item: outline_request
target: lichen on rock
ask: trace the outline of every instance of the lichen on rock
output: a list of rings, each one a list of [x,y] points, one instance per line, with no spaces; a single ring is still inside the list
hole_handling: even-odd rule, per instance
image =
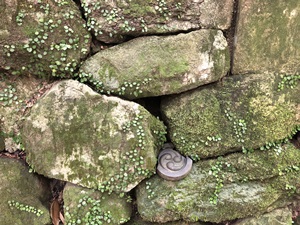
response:
[[[123,224],[130,219],[132,209],[130,196],[126,194],[121,197],[118,195],[113,193],[109,195],[106,193],[102,193],[98,191],[81,187],[68,183],[67,183],[64,189],[64,204],[65,220],[66,224],[86,224],[93,223],[106,225],[110,224],[115,225]]]
[[[222,155],[229,152],[240,151],[243,149],[255,149],[268,143],[279,142],[296,132],[299,127],[299,120],[298,111],[300,102],[298,97],[299,85],[293,89],[286,89],[278,92],[277,87],[280,80],[278,76],[270,74],[255,74],[246,76],[236,76],[225,78],[222,82],[215,84],[202,87],[179,95],[166,97],[162,101],[162,111],[168,126],[170,138],[178,150],[186,155],[203,158]]]
[[[140,181],[149,176],[155,171],[157,153],[164,141],[165,129],[163,123],[153,116],[141,106],[136,103],[123,100],[116,97],[109,97],[98,94],[85,85],[73,80],[66,80],[58,83],[33,106],[30,113],[24,122],[22,133],[23,141],[28,155],[27,160],[36,172],[52,178],[68,181],[86,187],[97,189],[101,191],[115,191],[119,192],[128,191],[137,185]]]
[[[117,95],[124,96],[129,99],[164,95],[178,93],[195,88],[202,85],[216,81],[226,75],[229,70],[229,52],[226,39],[221,31],[204,29],[197,31],[178,35],[161,37],[157,36],[144,37],[138,38],[126,43],[101,51],[84,62],[79,71],[84,74],[91,74],[92,80],[98,82],[97,90],[104,93],[112,93]]]
[[[28,167],[24,165],[24,162],[14,159],[4,158],[0,158],[0,175],[1,181],[0,187],[1,201],[0,208],[1,212],[0,217],[0,224],[13,224],[18,225],[29,224],[36,225],[47,224],[50,222],[49,207],[49,201],[51,194],[47,181],[43,178],[28,172]]]
[[[173,33],[183,31],[188,31],[202,28],[207,29],[220,29],[224,30],[229,28],[231,20],[231,14],[233,10],[233,0],[225,0],[221,1],[213,0],[175,0],[164,1],[154,0],[129,0],[108,2],[103,0],[99,1],[93,0],[84,0],[81,4],[84,10],[85,15],[87,19],[87,28],[92,31],[98,40],[108,43],[117,43],[125,41],[129,37],[145,36],[151,34],[160,34]]]
[[[250,154],[236,153],[216,159],[202,160],[194,164],[191,172],[187,177],[182,180],[174,182],[165,180],[156,175],[147,180],[142,182],[137,188],[137,201],[139,213],[144,220],[163,223],[170,221],[182,219],[186,221],[203,221],[219,223],[225,221],[252,216],[257,216],[277,208],[286,206],[298,194],[295,189],[299,181],[298,173],[300,166],[299,158],[300,154],[299,150],[290,144],[282,145],[283,151],[279,156],[273,148],[267,151],[263,151],[257,150]]]

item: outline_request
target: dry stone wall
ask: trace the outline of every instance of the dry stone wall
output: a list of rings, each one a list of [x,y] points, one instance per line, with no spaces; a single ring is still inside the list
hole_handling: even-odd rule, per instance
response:
[[[300,206],[300,97],[299,43],[300,5],[299,1],[201,0],[125,0],[121,1],[67,0],[3,0],[0,5],[3,17],[0,23],[0,173],[1,180],[0,189],[2,196],[0,224],[50,224],[59,225],[61,221],[68,225],[83,224],[173,225],[258,224],[299,224]],[[194,160],[191,171],[183,180],[167,181],[155,173],[159,154],[165,142],[172,142],[176,151]]]

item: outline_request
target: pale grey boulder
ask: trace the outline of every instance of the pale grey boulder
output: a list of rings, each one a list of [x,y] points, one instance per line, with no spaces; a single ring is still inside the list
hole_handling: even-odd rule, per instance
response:
[[[155,171],[157,153],[165,139],[165,128],[162,122],[153,116],[139,104],[123,100],[116,97],[108,97],[104,95],[100,95],[85,85],[73,80],[67,80],[56,83],[33,107],[23,124],[22,137],[28,155],[27,160],[36,172],[45,176],[71,182],[85,187],[97,189],[104,191],[115,191],[119,192],[128,191],[137,185],[140,181],[149,176]]]
[[[29,173],[28,168],[23,161],[15,160],[17,159],[0,158],[0,178],[1,182],[0,187],[1,201],[0,208],[1,212],[0,217],[0,224],[3,225],[11,224],[20,225],[28,224],[37,225],[45,225],[50,223],[49,206],[50,206],[49,201],[51,197],[50,187],[45,178]]]
[[[298,63],[300,59],[299,48],[300,37],[296,31],[300,29],[299,21],[300,17],[300,1],[284,1],[276,0],[272,1],[264,0],[260,1],[242,0],[239,3],[238,18],[236,26],[235,41],[235,46],[232,73],[237,74],[262,73],[267,71],[272,72],[277,72],[292,73],[299,72],[300,68]]]
[[[221,31],[213,30],[200,30],[185,34],[181,34],[172,36],[154,36],[137,38],[131,41],[99,52],[85,61],[80,69],[80,71],[84,80],[88,74],[90,83],[95,83],[96,87],[99,92],[116,94],[131,99],[145,97],[158,96],[178,93],[192,89],[202,85],[217,81],[227,74],[230,63],[228,45],[226,40]]]
[[[234,0],[225,0],[221,1],[213,0],[205,0],[207,1],[197,0],[164,1],[148,0],[142,1],[134,0],[114,1],[116,2],[101,0],[102,1],[90,0],[85,0],[81,3],[84,10],[87,21],[87,26],[95,35],[98,40],[109,43],[117,43],[125,41],[129,37],[134,37],[152,34],[162,34],[188,31],[202,28],[207,29],[220,29],[225,30],[229,28],[231,21]]]

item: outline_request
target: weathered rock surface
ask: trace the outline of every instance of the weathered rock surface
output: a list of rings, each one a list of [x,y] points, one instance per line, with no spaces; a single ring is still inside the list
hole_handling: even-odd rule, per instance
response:
[[[287,208],[282,208],[284,209],[277,209],[273,211],[262,215],[256,218],[257,217],[253,217],[240,220],[233,224],[234,225],[267,225],[265,224],[272,225],[284,225],[293,224],[292,221],[292,215],[291,211]]]
[[[275,142],[283,139],[296,132],[299,127],[300,121],[299,108],[300,110],[300,100],[299,96],[300,84],[292,89],[288,87],[278,92],[278,85],[281,81],[280,77],[270,74],[256,74],[258,75],[240,76],[235,76],[226,78],[221,82],[216,84],[198,88],[198,89],[175,96],[165,97],[162,101],[162,112],[168,125],[168,129],[171,140],[178,150],[186,155],[202,158],[222,155],[226,153],[243,149],[254,149],[265,145],[270,142]]]
[[[175,221],[163,223],[159,223],[144,221],[141,217],[137,216],[135,216],[128,222],[124,225],[212,225],[211,223],[199,222],[189,222],[181,220],[182,221]]]
[[[49,201],[51,194],[47,183],[35,175],[29,173],[27,168],[23,162],[14,159],[0,158],[0,180],[2,181],[0,185],[1,202],[0,207],[1,212],[0,217],[0,224],[3,225],[11,224],[18,225],[30,224],[35,225],[45,225],[50,223],[49,206]],[[30,212],[24,210],[26,205],[29,211],[29,206],[34,207]],[[15,206],[9,206],[9,202],[15,205]],[[38,211],[41,215],[37,216]],[[21,208],[21,204],[25,205]],[[16,205],[18,202],[19,206]]]
[[[73,80],[66,80],[58,83],[32,107],[30,114],[25,120],[22,132],[23,142],[28,153],[27,160],[37,173],[53,178],[67,181],[87,187],[101,190],[128,191],[138,184],[143,179],[154,172],[157,159],[157,153],[164,140],[165,128],[163,124],[142,107],[136,103],[122,100],[116,97],[109,97],[98,94],[85,85]]]
[[[44,79],[40,79],[30,76],[31,77],[23,76],[5,75],[0,73],[0,139],[0,144],[1,150],[6,150],[10,152],[14,152],[15,150],[22,149],[19,126],[20,126],[25,111],[32,106],[37,99],[51,86],[51,82]],[[1,142],[1,137],[5,144],[2,149]],[[2,131],[2,138],[1,136]]]
[[[98,88],[100,92],[112,92],[130,99],[144,97],[155,96],[178,93],[209,83],[216,81],[225,76],[229,69],[229,55],[227,42],[221,31],[211,30],[201,30],[183,34],[161,37],[155,36],[138,38],[126,43],[101,51],[84,62],[83,66],[80,68],[82,73],[92,75],[92,79],[98,82]]]
[[[130,219],[132,208],[130,201],[130,197],[126,195],[121,198],[119,195],[113,193],[109,195],[95,190],[84,188],[68,183],[67,184],[64,189],[64,201],[65,219],[66,224],[92,224],[92,221],[101,224],[105,225],[109,224],[116,225],[122,224]]]
[[[82,4],[87,20],[87,26],[95,35],[98,40],[109,43],[115,43],[124,41],[128,37],[137,36],[141,36],[149,34],[155,34],[172,33],[182,31],[188,31],[192,29],[208,28],[225,30],[229,28],[233,9],[233,0],[226,0],[222,1],[212,0],[205,1],[201,0],[193,0],[167,1],[149,0],[139,1],[141,0],[110,1],[110,2],[103,0],[99,1],[93,0],[84,0]]]
[[[84,27],[84,21],[78,8],[74,2],[70,0],[62,1],[50,0],[52,1],[18,0],[15,1],[5,0],[0,2],[0,9],[2,13],[2,18],[0,22],[0,70],[7,70],[11,73],[16,74],[34,74],[41,77],[58,76],[65,77],[70,76],[77,67],[81,59],[87,56],[89,49],[90,35]]]
[[[259,215],[277,208],[286,206],[296,193],[296,188],[299,183],[300,153],[292,144],[281,145],[282,151],[279,155],[275,147],[267,151],[255,151],[250,154],[235,153],[222,158],[211,160],[200,161],[193,164],[193,168],[191,172],[185,179],[174,182],[164,180],[156,175],[147,180],[142,182],[137,188],[137,197],[138,211],[144,220],[156,222],[164,222],[182,219],[189,221],[203,221],[218,222]]]
[[[233,64],[233,74],[258,73],[269,71],[273,71],[290,73],[294,73],[300,70],[299,63],[298,63],[300,59],[299,48],[300,37],[296,31],[300,29],[299,19],[300,19],[300,1],[285,1],[275,0],[271,2],[267,0],[258,1],[246,0],[239,1],[239,13],[236,34],[236,40]]]

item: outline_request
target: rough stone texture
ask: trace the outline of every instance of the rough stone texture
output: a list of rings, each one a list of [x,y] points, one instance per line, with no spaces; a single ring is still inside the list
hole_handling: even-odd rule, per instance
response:
[[[82,4],[87,20],[87,26],[95,35],[98,40],[109,43],[123,42],[128,37],[137,36],[141,36],[149,34],[155,34],[172,33],[182,31],[188,31],[192,29],[208,28],[225,30],[229,28],[233,9],[233,0],[226,0],[222,1],[212,0],[175,0],[168,1],[148,0],[140,0],[108,1],[102,0],[98,1],[94,0],[83,0]]]
[[[126,195],[121,198],[116,194],[113,193],[109,195],[107,193],[103,193],[90,189],[84,188],[68,183],[67,184],[64,189],[64,205],[66,224],[71,224],[71,222],[75,222],[77,224],[88,224],[88,222],[96,221],[100,224],[107,225],[107,224],[118,225],[123,223],[129,220],[131,215],[132,207],[130,201],[130,197]]]
[[[48,186],[46,182],[41,178],[28,172],[28,167],[25,166],[23,162],[13,159],[4,158],[0,158],[0,180],[2,181],[0,185],[1,202],[0,207],[1,212],[0,217],[0,225],[5,225],[9,224],[20,225],[28,224],[37,225],[45,225],[50,223],[49,206],[49,202],[51,194]],[[18,202],[25,205],[32,206],[42,211],[44,213],[39,217],[33,213],[19,210],[14,207],[10,208],[7,201],[13,201]]]
[[[199,222],[189,222],[181,220],[182,221],[175,221],[164,223],[156,223],[145,221],[139,216],[135,216],[128,222],[124,224],[127,225],[212,225],[211,223]]]
[[[277,209],[269,213],[264,214],[256,218],[257,217],[254,217],[243,219],[240,220],[235,223],[232,224],[235,225],[287,225],[292,224],[292,215],[291,211],[287,208],[283,208],[285,209]]]
[[[33,105],[36,100],[40,97],[45,90],[51,86],[51,82],[44,79],[40,79],[32,77],[22,76],[17,76],[5,74],[0,74],[0,127],[1,125],[0,133],[0,137],[2,132],[2,138],[5,143],[5,147],[0,150],[6,150],[10,152],[14,152],[15,150],[22,149],[20,134],[20,125],[25,111]]]
[[[6,70],[14,74],[34,74],[41,77],[58,76],[64,77],[71,76],[73,72],[78,66],[80,59],[86,57],[89,50],[90,39],[90,35],[84,27],[84,21],[78,8],[74,2],[70,0],[62,1],[53,0],[47,1],[25,0],[17,0],[13,1],[5,0],[0,2],[0,9],[2,16],[0,23],[0,70]]]
[[[278,85],[282,79],[273,74],[257,74],[246,76],[236,76],[225,78],[222,82],[212,85],[201,87],[195,90],[178,95],[167,97],[162,100],[162,112],[168,125],[170,139],[179,151],[186,155],[203,158],[222,155],[226,153],[241,150],[243,147],[247,149],[254,149],[266,145],[266,143],[279,141],[294,133],[299,129],[300,117],[299,113],[300,105],[300,100],[299,95],[300,85],[298,84],[294,89],[288,88],[278,91]]]
[[[98,89],[101,92],[112,92],[130,99],[143,97],[156,96],[177,93],[198,87],[198,86],[219,80],[222,77],[229,71],[229,55],[227,42],[221,31],[211,30],[201,30],[183,34],[161,37],[155,36],[139,38],[131,41],[100,52],[86,60],[81,69],[81,73],[92,74],[94,80],[102,83]]]
[[[299,64],[300,56],[299,49],[300,37],[296,31],[300,29],[299,18],[300,20],[300,2],[296,0],[288,1],[275,0],[273,1],[264,0],[260,1],[242,0],[239,3],[239,14],[237,23],[235,51],[234,50],[233,72],[234,74],[257,73],[268,71],[277,71],[289,73],[294,73],[300,70]]]
[[[33,106],[29,115],[25,120],[22,132],[22,138],[28,155],[27,160],[37,173],[54,178],[67,181],[87,187],[101,190],[128,191],[146,177],[154,172],[157,159],[157,153],[164,140],[165,128],[163,124],[137,103],[122,100],[116,97],[109,97],[98,94],[85,85],[73,80],[66,80],[58,83]]]
[[[182,219],[189,221],[201,221],[218,222],[231,220],[253,216],[257,216],[266,212],[289,204],[290,199],[294,198],[295,192],[294,188],[299,184],[299,164],[300,152],[291,144],[280,146],[284,150],[278,155],[275,148],[267,151],[255,151],[250,154],[235,153],[222,158],[217,159],[200,161],[193,164],[193,168],[191,172],[185,179],[174,182],[164,180],[156,175],[147,180],[142,182],[137,188],[136,194],[137,198],[138,211],[144,220],[155,222],[164,222]]]

